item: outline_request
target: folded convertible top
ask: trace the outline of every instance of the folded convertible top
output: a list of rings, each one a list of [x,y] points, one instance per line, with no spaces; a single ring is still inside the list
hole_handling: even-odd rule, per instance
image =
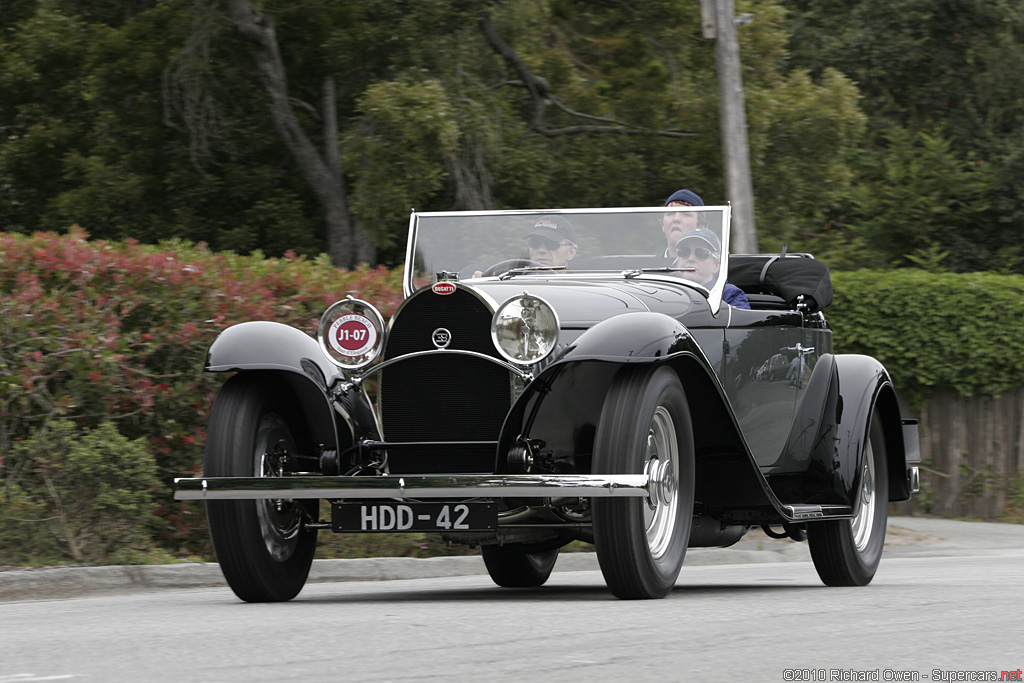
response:
[[[833,301],[833,291],[828,267],[807,254],[788,254],[784,248],[781,254],[769,255],[730,255],[728,281],[748,294],[769,294],[783,298],[794,309],[798,298],[802,295],[811,312],[819,311],[827,307]]]

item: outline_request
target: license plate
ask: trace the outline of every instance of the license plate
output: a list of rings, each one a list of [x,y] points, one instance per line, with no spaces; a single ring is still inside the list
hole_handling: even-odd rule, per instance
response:
[[[496,530],[497,526],[496,506],[494,502],[450,503],[345,502],[332,504],[332,529],[336,532],[472,531]]]

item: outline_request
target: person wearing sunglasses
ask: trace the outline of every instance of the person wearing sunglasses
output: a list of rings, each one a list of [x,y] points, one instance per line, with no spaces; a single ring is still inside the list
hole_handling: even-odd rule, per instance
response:
[[[529,258],[534,264],[554,268],[567,268],[569,263],[575,256],[577,252],[576,235],[574,227],[570,221],[563,216],[557,215],[539,217],[525,239],[529,250]],[[472,273],[474,278],[483,276],[483,271],[477,270]],[[518,263],[519,259],[513,259],[508,262],[517,261]]]
[[[719,272],[721,259],[721,243],[717,235],[706,228],[697,228],[685,234],[673,247],[676,258],[675,265],[680,268],[691,269],[681,273],[683,278],[702,285],[710,291]],[[725,284],[722,301],[736,308],[750,309],[750,304],[744,292],[733,284]]]
[[[561,215],[543,217],[537,220],[531,231],[526,237],[531,259],[542,265],[550,267],[567,267],[569,263],[576,255],[577,249],[575,230],[571,222]]]

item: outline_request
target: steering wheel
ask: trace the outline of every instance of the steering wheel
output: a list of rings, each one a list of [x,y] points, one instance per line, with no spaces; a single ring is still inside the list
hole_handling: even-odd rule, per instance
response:
[[[529,259],[521,258],[501,260],[482,271],[481,277],[490,277],[505,272],[514,268],[525,267],[545,267],[540,263]]]

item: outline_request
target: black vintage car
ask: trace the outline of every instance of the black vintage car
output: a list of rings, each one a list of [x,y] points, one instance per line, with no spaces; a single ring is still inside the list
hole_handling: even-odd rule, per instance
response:
[[[547,580],[562,546],[577,539],[594,545],[608,587],[619,598],[662,598],[675,584],[688,547],[728,547],[755,525],[774,535],[808,542],[819,576],[828,585],[865,585],[879,567],[890,501],[906,500],[917,488],[917,424],[902,418],[893,385],[883,365],[868,356],[833,354],[832,331],[822,312],[833,296],[826,266],[805,254],[729,255],[729,207],[708,207],[423,213],[411,215],[402,303],[387,324],[371,303],[348,297],[325,311],[316,341],[300,330],[270,322],[248,322],[224,330],[209,350],[206,371],[232,373],[215,400],[208,432],[203,477],[176,479],[177,500],[206,500],[211,537],[224,574],[235,594],[247,601],[287,601],[303,589],[320,529],[341,533],[438,532],[452,543],[479,546],[489,574],[500,587],[540,586]],[[741,307],[735,287],[744,290],[751,309]]]

